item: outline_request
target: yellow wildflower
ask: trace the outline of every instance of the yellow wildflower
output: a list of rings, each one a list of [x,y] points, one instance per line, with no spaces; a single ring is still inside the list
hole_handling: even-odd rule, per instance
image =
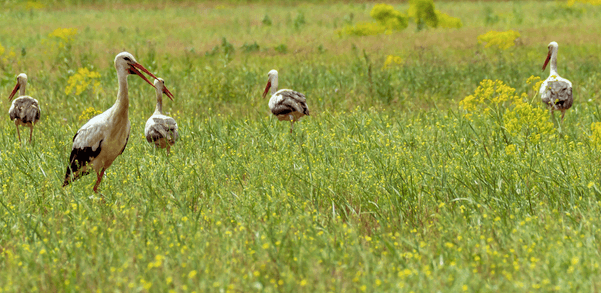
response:
[[[97,93],[101,92],[100,83],[98,80],[100,78],[100,74],[96,72],[90,70],[86,68],[79,68],[76,73],[69,77],[67,86],[65,89],[65,94],[70,94],[75,88],[75,95],[79,95],[87,89],[90,84],[92,84],[93,93]]]
[[[400,56],[388,55],[385,61],[383,68],[386,69],[393,66],[397,65],[401,65],[403,64],[403,60]]]
[[[516,40],[520,37],[520,33],[516,31],[511,30],[503,32],[490,31],[485,34],[481,35],[477,37],[479,44],[486,43],[485,48],[488,48],[494,46],[498,47],[500,49],[505,50],[514,46]]]

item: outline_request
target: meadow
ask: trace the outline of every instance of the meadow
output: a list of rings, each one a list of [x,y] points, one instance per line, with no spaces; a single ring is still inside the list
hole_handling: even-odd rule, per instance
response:
[[[381,292],[598,291],[601,285],[601,230],[597,221],[601,212],[601,70],[601,6],[548,1],[482,2],[438,1],[435,8],[463,21],[460,29],[417,29],[413,22],[403,31],[367,36],[351,36],[340,33],[344,27],[369,20],[374,3],[291,2],[182,2],[74,1],[64,2],[0,1],[0,94],[5,117],[0,122],[0,292]],[[126,150],[107,171],[98,195],[91,192],[96,177],[89,174],[65,188],[61,186],[75,132],[90,118],[114,104],[118,86],[112,60],[123,49],[133,54],[139,63],[164,80],[176,101],[164,100],[164,110],[177,120],[181,136],[169,155],[147,143],[142,130],[155,105],[155,90],[138,77],[129,76],[131,135]],[[551,40],[559,43],[558,73],[573,82],[575,102],[562,125],[550,116],[537,95],[537,83],[550,74],[541,70]],[[273,118],[262,95],[270,68],[279,70],[280,86],[305,93],[311,113],[288,134],[289,124]],[[41,102],[42,118],[34,130],[34,143],[18,143],[14,123],[8,119],[9,95],[21,71],[29,76],[27,93]],[[478,44],[478,37],[488,31],[519,31],[515,45],[505,50]],[[398,11],[406,11],[408,3],[391,3]]]

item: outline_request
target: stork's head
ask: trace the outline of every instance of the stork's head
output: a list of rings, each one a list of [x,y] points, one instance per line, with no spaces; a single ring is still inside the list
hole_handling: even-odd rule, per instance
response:
[[[17,91],[21,88],[26,86],[27,82],[27,75],[24,73],[22,73],[17,76],[17,83],[9,96],[9,102],[14,97]]]
[[[548,48],[548,55],[542,68],[542,71],[544,71],[554,52],[557,52],[558,48],[558,43],[553,41],[554,42],[549,43]]]
[[[265,98],[268,92],[272,85],[272,83],[277,83],[278,72],[274,69],[272,69],[268,74],[268,81],[265,89],[263,94],[263,98]]]
[[[155,76],[136,61],[133,55],[127,52],[121,52],[116,56],[114,61],[115,67],[119,76],[123,75],[134,74],[138,75],[148,83],[154,87],[154,85],[137,69],[139,69],[148,74],[152,77],[156,79],[156,76]]]
[[[161,78],[156,78],[154,82],[154,85],[157,91],[157,93],[162,93],[166,94],[173,102],[173,97],[172,93],[168,90],[164,84],[164,80]]]

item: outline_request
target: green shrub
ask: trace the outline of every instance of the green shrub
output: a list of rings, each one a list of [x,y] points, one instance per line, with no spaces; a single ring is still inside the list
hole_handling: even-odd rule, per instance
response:
[[[438,26],[438,18],[436,13],[434,5],[433,0],[410,0],[410,7],[408,13],[409,17],[413,18],[419,30],[423,29],[425,26],[435,28]]]
[[[247,53],[256,52],[254,51],[259,51],[260,47],[255,41],[254,43],[250,44],[245,43],[241,48],[243,52]]]
[[[406,15],[394,9],[391,5],[383,4],[376,4],[370,12],[370,16],[376,20],[380,25],[385,27],[389,29],[397,30],[401,30],[405,29],[408,25],[408,21]]]
[[[288,51],[288,49],[286,45],[285,44],[281,44],[274,47],[274,49],[275,51],[282,54],[286,54]]]
[[[377,22],[363,22],[359,23],[354,26],[347,26],[338,32],[338,33],[349,35],[360,36],[375,35],[385,33],[392,33],[392,31],[400,31],[405,29],[408,25],[408,19],[406,15],[394,9],[393,6],[386,4],[377,4],[371,9],[370,16]]]

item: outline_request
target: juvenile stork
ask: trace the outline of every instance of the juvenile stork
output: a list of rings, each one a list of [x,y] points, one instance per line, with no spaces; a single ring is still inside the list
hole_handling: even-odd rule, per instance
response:
[[[552,117],[555,110],[561,111],[561,122],[563,122],[565,111],[571,107],[573,103],[572,88],[572,83],[568,80],[559,76],[557,72],[557,64],[558,44],[555,42],[551,42],[548,46],[548,55],[542,68],[543,72],[550,60],[551,63],[550,68],[550,75],[542,84],[539,91],[542,101],[550,107],[550,110]]]
[[[39,121],[41,112],[38,101],[30,96],[25,96],[25,91],[27,84],[27,76],[24,72],[17,76],[17,83],[9,97],[9,102],[13,98],[19,89],[19,94],[18,98],[14,99],[9,110],[10,119],[14,121],[16,127],[19,140],[21,142],[19,127],[20,126],[30,127],[30,133],[29,142],[31,142],[33,129],[36,123]]]
[[[138,69],[148,74],[154,78],[156,77],[135,60],[134,56],[127,52],[122,52],[115,57],[114,64],[117,72],[119,88],[115,104],[108,110],[92,118],[78,130],[73,139],[73,144],[63,185],[67,185],[72,181],[88,173],[92,167],[98,176],[93,189],[96,193],[104,172],[125,149],[130,133],[130,123],[128,119],[128,111],[129,105],[127,75],[134,74],[139,76],[152,86],[154,86]]]
[[[163,114],[162,107],[162,97],[164,92],[173,101],[173,96],[169,90],[165,87],[163,78],[157,78],[154,82],[156,90],[156,105],[154,114],[147,120],[145,128],[145,134],[146,138],[149,143],[154,143],[156,147],[163,148],[167,148],[167,154],[170,154],[170,148],[179,137],[177,122],[172,118]]]
[[[308,107],[306,103],[306,99],[304,94],[288,89],[282,89],[278,91],[278,72],[275,70],[271,70],[268,74],[268,81],[263,96],[264,99],[271,87],[271,97],[268,104],[271,111],[280,121],[291,121],[291,127],[290,132],[292,134],[294,122],[299,121],[299,119],[306,115],[310,115]]]

